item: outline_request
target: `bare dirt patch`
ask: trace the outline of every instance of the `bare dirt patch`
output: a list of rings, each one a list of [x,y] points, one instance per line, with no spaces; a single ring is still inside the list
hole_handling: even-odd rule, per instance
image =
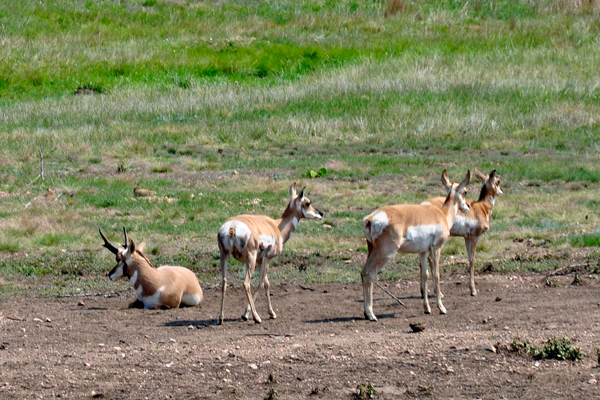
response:
[[[518,398],[597,398],[599,394],[596,348],[600,346],[600,283],[586,275],[584,285],[571,285],[572,276],[552,277],[553,285],[547,286],[543,275],[489,275],[476,277],[480,295],[471,298],[463,278],[448,276],[442,286],[449,315],[423,315],[418,281],[381,282],[408,305],[405,309],[376,287],[374,307],[380,321],[375,324],[362,319],[362,288],[359,283],[294,286],[282,284],[271,289],[278,320],[266,320],[260,325],[239,320],[245,304],[240,288],[228,290],[225,326],[214,325],[219,309],[220,290],[205,287],[205,302],[201,307],[162,311],[127,309],[133,297],[130,290],[114,297],[30,297],[0,298],[0,399],[26,399],[47,397],[125,399],[178,399],[351,398],[358,385],[372,384],[379,398],[474,398],[491,399]],[[567,338],[586,353],[582,361],[535,360],[510,351],[510,344],[516,337],[538,343],[549,338]],[[258,298],[259,314],[268,319],[264,298]],[[415,334],[408,324],[420,324],[425,330]]]

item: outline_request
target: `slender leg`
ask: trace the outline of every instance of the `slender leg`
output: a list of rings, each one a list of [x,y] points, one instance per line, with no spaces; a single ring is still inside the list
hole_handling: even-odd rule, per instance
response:
[[[395,252],[388,254],[382,253],[373,247],[371,243],[368,242],[369,254],[365,265],[361,274],[362,278],[364,297],[364,316],[371,321],[376,322],[377,319],[373,312],[372,306],[373,292],[373,283],[375,280],[377,275],[390,258],[392,258]]]
[[[256,263],[256,258],[257,254],[255,250],[252,252],[248,252],[246,264],[247,265],[246,272],[246,276],[244,282],[244,287],[249,305],[253,316],[254,321],[257,323],[262,323],[261,319],[257,313],[255,308],[254,301],[251,291],[251,278],[254,272]]]
[[[255,292],[253,296],[254,303],[256,304],[257,299],[260,292],[264,286],[265,262],[264,256],[260,261],[258,273],[259,273],[259,280],[256,291]],[[248,320],[249,315],[251,311],[250,305],[249,302],[244,313],[242,316],[243,321],[244,320]]]
[[[431,314],[431,309],[428,300],[427,282],[428,278],[428,267],[429,263],[428,260],[427,253],[419,253],[420,264],[421,270],[421,291],[423,300],[424,314]]]
[[[224,308],[227,280],[228,260],[229,254],[221,251],[220,260],[220,267],[222,278],[222,292],[221,307],[218,319],[218,323],[222,326],[224,319]]]
[[[265,294],[267,299],[268,307],[268,311],[271,319],[276,319],[277,317],[276,313],[275,312],[272,307],[270,295],[270,284],[267,276],[268,268],[269,268],[268,261],[264,261],[265,266],[264,267],[264,280]]]
[[[434,268],[433,275],[434,285],[437,289],[437,293],[436,300],[437,306],[441,314],[446,314],[447,312],[445,308],[442,303],[440,285],[440,278],[439,263],[441,252],[441,248],[431,248],[431,254]]]
[[[471,292],[472,297],[477,295],[477,291],[475,287],[474,275],[475,261],[475,257],[476,247],[478,242],[479,236],[470,236],[465,239],[466,247],[467,249],[470,267],[470,281],[469,285]]]

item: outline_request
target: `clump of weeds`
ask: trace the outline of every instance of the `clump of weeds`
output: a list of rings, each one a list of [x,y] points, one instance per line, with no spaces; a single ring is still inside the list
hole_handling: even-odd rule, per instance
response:
[[[537,359],[551,359],[576,361],[582,359],[583,355],[583,350],[573,346],[569,339],[550,338],[546,341],[542,342],[541,346],[536,345],[527,340],[522,342],[517,336],[511,344],[511,347],[514,351],[532,356]],[[600,354],[599,356],[599,363],[600,361]]]

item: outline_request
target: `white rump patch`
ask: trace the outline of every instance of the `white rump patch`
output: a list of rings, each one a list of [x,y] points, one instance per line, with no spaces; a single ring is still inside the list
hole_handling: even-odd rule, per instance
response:
[[[377,209],[376,211],[369,215],[363,218],[363,229],[367,238],[368,242],[373,242],[378,236],[382,234],[383,230],[388,226],[389,220],[386,213]],[[366,222],[370,217],[370,231],[366,227]]]
[[[235,220],[231,220],[224,223],[219,230],[218,234],[221,239],[222,244],[225,246],[226,250],[230,251],[233,249],[234,245],[240,252],[244,250],[245,246],[249,239],[251,235],[251,231],[246,224],[240,221]],[[230,237],[229,232],[232,225],[235,231],[233,238]]]
[[[406,236],[399,250],[400,252],[413,253],[420,253],[429,251],[432,246],[438,242],[442,233],[442,227],[441,223],[436,225],[429,225],[413,226],[409,228],[406,233]]]

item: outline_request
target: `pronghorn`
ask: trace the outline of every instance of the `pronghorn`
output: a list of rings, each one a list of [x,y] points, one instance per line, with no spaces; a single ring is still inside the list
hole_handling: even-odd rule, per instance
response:
[[[437,305],[441,313],[445,314],[446,310],[441,301],[439,282],[439,262],[440,250],[450,235],[450,229],[453,224],[458,208],[468,211],[468,207],[464,198],[464,190],[470,180],[470,170],[460,184],[453,184],[449,180],[445,169],[441,179],[448,192],[444,205],[440,208],[430,205],[394,205],[381,207],[363,219],[363,226],[367,241],[368,251],[368,257],[362,272],[362,277],[364,297],[364,311],[365,317],[372,321],[377,321],[372,308],[373,283],[377,275],[383,267],[397,252],[408,253],[419,253],[421,270],[421,292],[427,294],[427,272],[428,266],[427,255],[428,251],[432,259],[433,268],[434,288],[437,294]],[[427,315],[431,313],[428,297],[424,296],[424,310]]]
[[[269,290],[269,282],[267,275],[270,260],[279,255],[283,251],[283,246],[291,237],[302,218],[322,220],[324,214],[312,206],[309,198],[304,195],[304,188],[297,196],[295,182],[290,188],[290,200],[281,218],[276,220],[264,215],[241,215],[230,218],[221,226],[218,232],[218,244],[220,251],[220,266],[222,277],[222,295],[221,308],[218,320],[219,324],[223,324],[224,318],[224,307],[227,279],[228,258],[231,254],[237,260],[245,263],[246,273],[244,283],[248,304],[241,319],[248,320],[250,311],[255,323],[261,323],[261,319],[256,311],[254,303],[260,291],[264,285],[268,308],[268,313],[273,320],[277,317],[272,307]],[[253,298],[251,291],[251,278],[258,262],[259,268],[259,285]]]
[[[474,279],[474,264],[476,248],[479,239],[489,228],[490,218],[492,214],[496,196],[501,195],[503,192],[500,187],[500,179],[496,174],[496,170],[494,170],[488,175],[483,174],[476,168],[474,168],[475,175],[483,184],[478,201],[466,200],[471,210],[467,213],[458,213],[450,232],[451,236],[459,236],[464,237],[470,265],[470,281],[469,285],[472,297],[477,294]],[[436,197],[428,200],[421,204],[431,204],[435,206],[442,207],[445,198],[440,197]]]
[[[101,229],[99,229],[100,234],[104,241],[104,246],[115,255],[117,264],[108,274],[110,280],[115,281],[125,277],[129,279],[135,290],[138,300],[142,302],[145,309],[158,308],[176,308],[182,306],[197,306],[203,299],[203,293],[196,276],[191,270],[178,266],[161,266],[155,269],[146,256],[142,253],[146,244],[144,239],[136,248],[134,241],[129,239],[124,227],[125,244],[122,249],[114,245],[106,238]]]
[[[139,197],[141,197],[152,196],[156,194],[156,191],[154,191],[146,189],[139,189],[137,184],[136,184],[133,190],[134,196]]]

